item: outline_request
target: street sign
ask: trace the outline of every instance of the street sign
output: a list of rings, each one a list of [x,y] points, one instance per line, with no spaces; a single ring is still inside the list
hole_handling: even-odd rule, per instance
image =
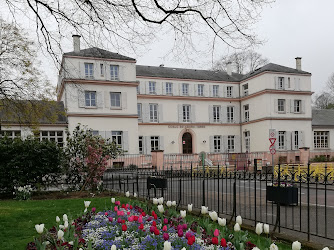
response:
[[[272,148],[271,147],[270,152],[273,156],[276,152],[276,149]]]
[[[270,145],[269,150],[272,155],[274,155],[276,152],[276,148],[275,143],[277,139],[276,138],[276,130],[274,129],[269,129],[269,137]]]

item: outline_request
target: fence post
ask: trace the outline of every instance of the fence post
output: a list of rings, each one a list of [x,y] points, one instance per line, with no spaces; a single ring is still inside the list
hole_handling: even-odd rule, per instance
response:
[[[203,153],[202,155],[202,159],[203,175],[202,186],[203,184],[202,192],[203,190],[202,197],[202,206],[205,206],[205,168],[204,157],[205,157]]]
[[[177,205],[177,209],[176,207],[177,210],[181,202],[182,194],[182,189],[181,191],[182,187],[182,180],[180,177],[179,182],[179,200]]]
[[[309,242],[310,240],[310,164],[308,161],[307,178],[307,213],[308,215],[307,228],[308,226],[307,231],[307,237]]]
[[[190,177],[191,191],[191,200],[190,198],[192,204],[193,190],[193,182],[192,184],[193,179],[192,181],[193,170],[192,161],[191,164],[191,168]]]
[[[255,224],[254,223],[255,227],[257,223],[257,163],[255,159],[254,161],[254,209],[255,217],[254,222]]]

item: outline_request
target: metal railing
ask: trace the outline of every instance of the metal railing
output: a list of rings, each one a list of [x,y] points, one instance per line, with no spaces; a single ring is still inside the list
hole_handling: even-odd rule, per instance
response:
[[[107,170],[110,171],[128,170],[147,169],[151,169],[152,167],[152,155],[136,154],[126,154],[124,155],[119,156],[115,159],[110,159],[108,163]]]

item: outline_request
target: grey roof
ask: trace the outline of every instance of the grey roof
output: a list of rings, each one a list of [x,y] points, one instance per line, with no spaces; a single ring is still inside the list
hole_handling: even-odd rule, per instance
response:
[[[325,127],[330,126],[334,126],[334,109],[324,109],[320,110],[312,110],[312,126],[323,126]]]
[[[120,60],[137,61],[133,58],[132,58],[116,53],[112,52],[102,49],[95,47],[91,47],[93,48],[83,49],[78,52],[74,52],[74,51],[66,53],[63,54],[66,56],[72,56],[91,57],[97,58],[114,59]]]
[[[244,76],[242,80],[246,79],[253,76],[257,75],[264,72],[275,72],[288,73],[299,74],[303,74],[310,75],[311,73],[305,71],[297,70],[297,69],[284,66],[272,63],[269,63],[245,75]]]
[[[192,69],[176,68],[162,67],[150,66],[136,65],[136,76],[156,77],[169,78],[188,79],[203,80],[216,81],[220,81],[239,82],[243,75],[238,74],[234,72],[231,77],[225,71],[218,71],[202,70]]]

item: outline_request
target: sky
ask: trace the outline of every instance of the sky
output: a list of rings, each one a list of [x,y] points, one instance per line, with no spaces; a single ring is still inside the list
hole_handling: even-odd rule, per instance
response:
[[[302,70],[312,73],[312,91],[319,93],[324,90],[327,81],[329,77],[334,71],[334,34],[333,30],[334,20],[333,12],[334,8],[334,0],[275,0],[277,1],[263,8],[260,20],[254,27],[253,31],[257,34],[260,39],[266,41],[261,45],[254,49],[268,59],[270,62],[290,67],[295,68],[295,57],[302,57]],[[215,54],[208,56],[198,56],[195,61],[180,60],[166,55],[170,48],[170,40],[162,35],[159,40],[148,45],[145,52],[138,55],[124,54],[137,59],[137,64],[146,65],[158,66],[162,64],[167,67],[175,67],[188,68],[207,69],[211,68],[214,60],[227,53],[235,51],[230,48],[224,47],[215,50]],[[55,85],[57,84],[57,70],[51,60],[44,55],[40,53],[38,58],[42,61],[41,68],[46,74],[50,81]],[[68,41],[64,43],[64,52],[72,51],[72,39],[70,36]],[[27,26],[32,26],[28,23],[23,24]],[[35,34],[33,29],[30,34]]]

